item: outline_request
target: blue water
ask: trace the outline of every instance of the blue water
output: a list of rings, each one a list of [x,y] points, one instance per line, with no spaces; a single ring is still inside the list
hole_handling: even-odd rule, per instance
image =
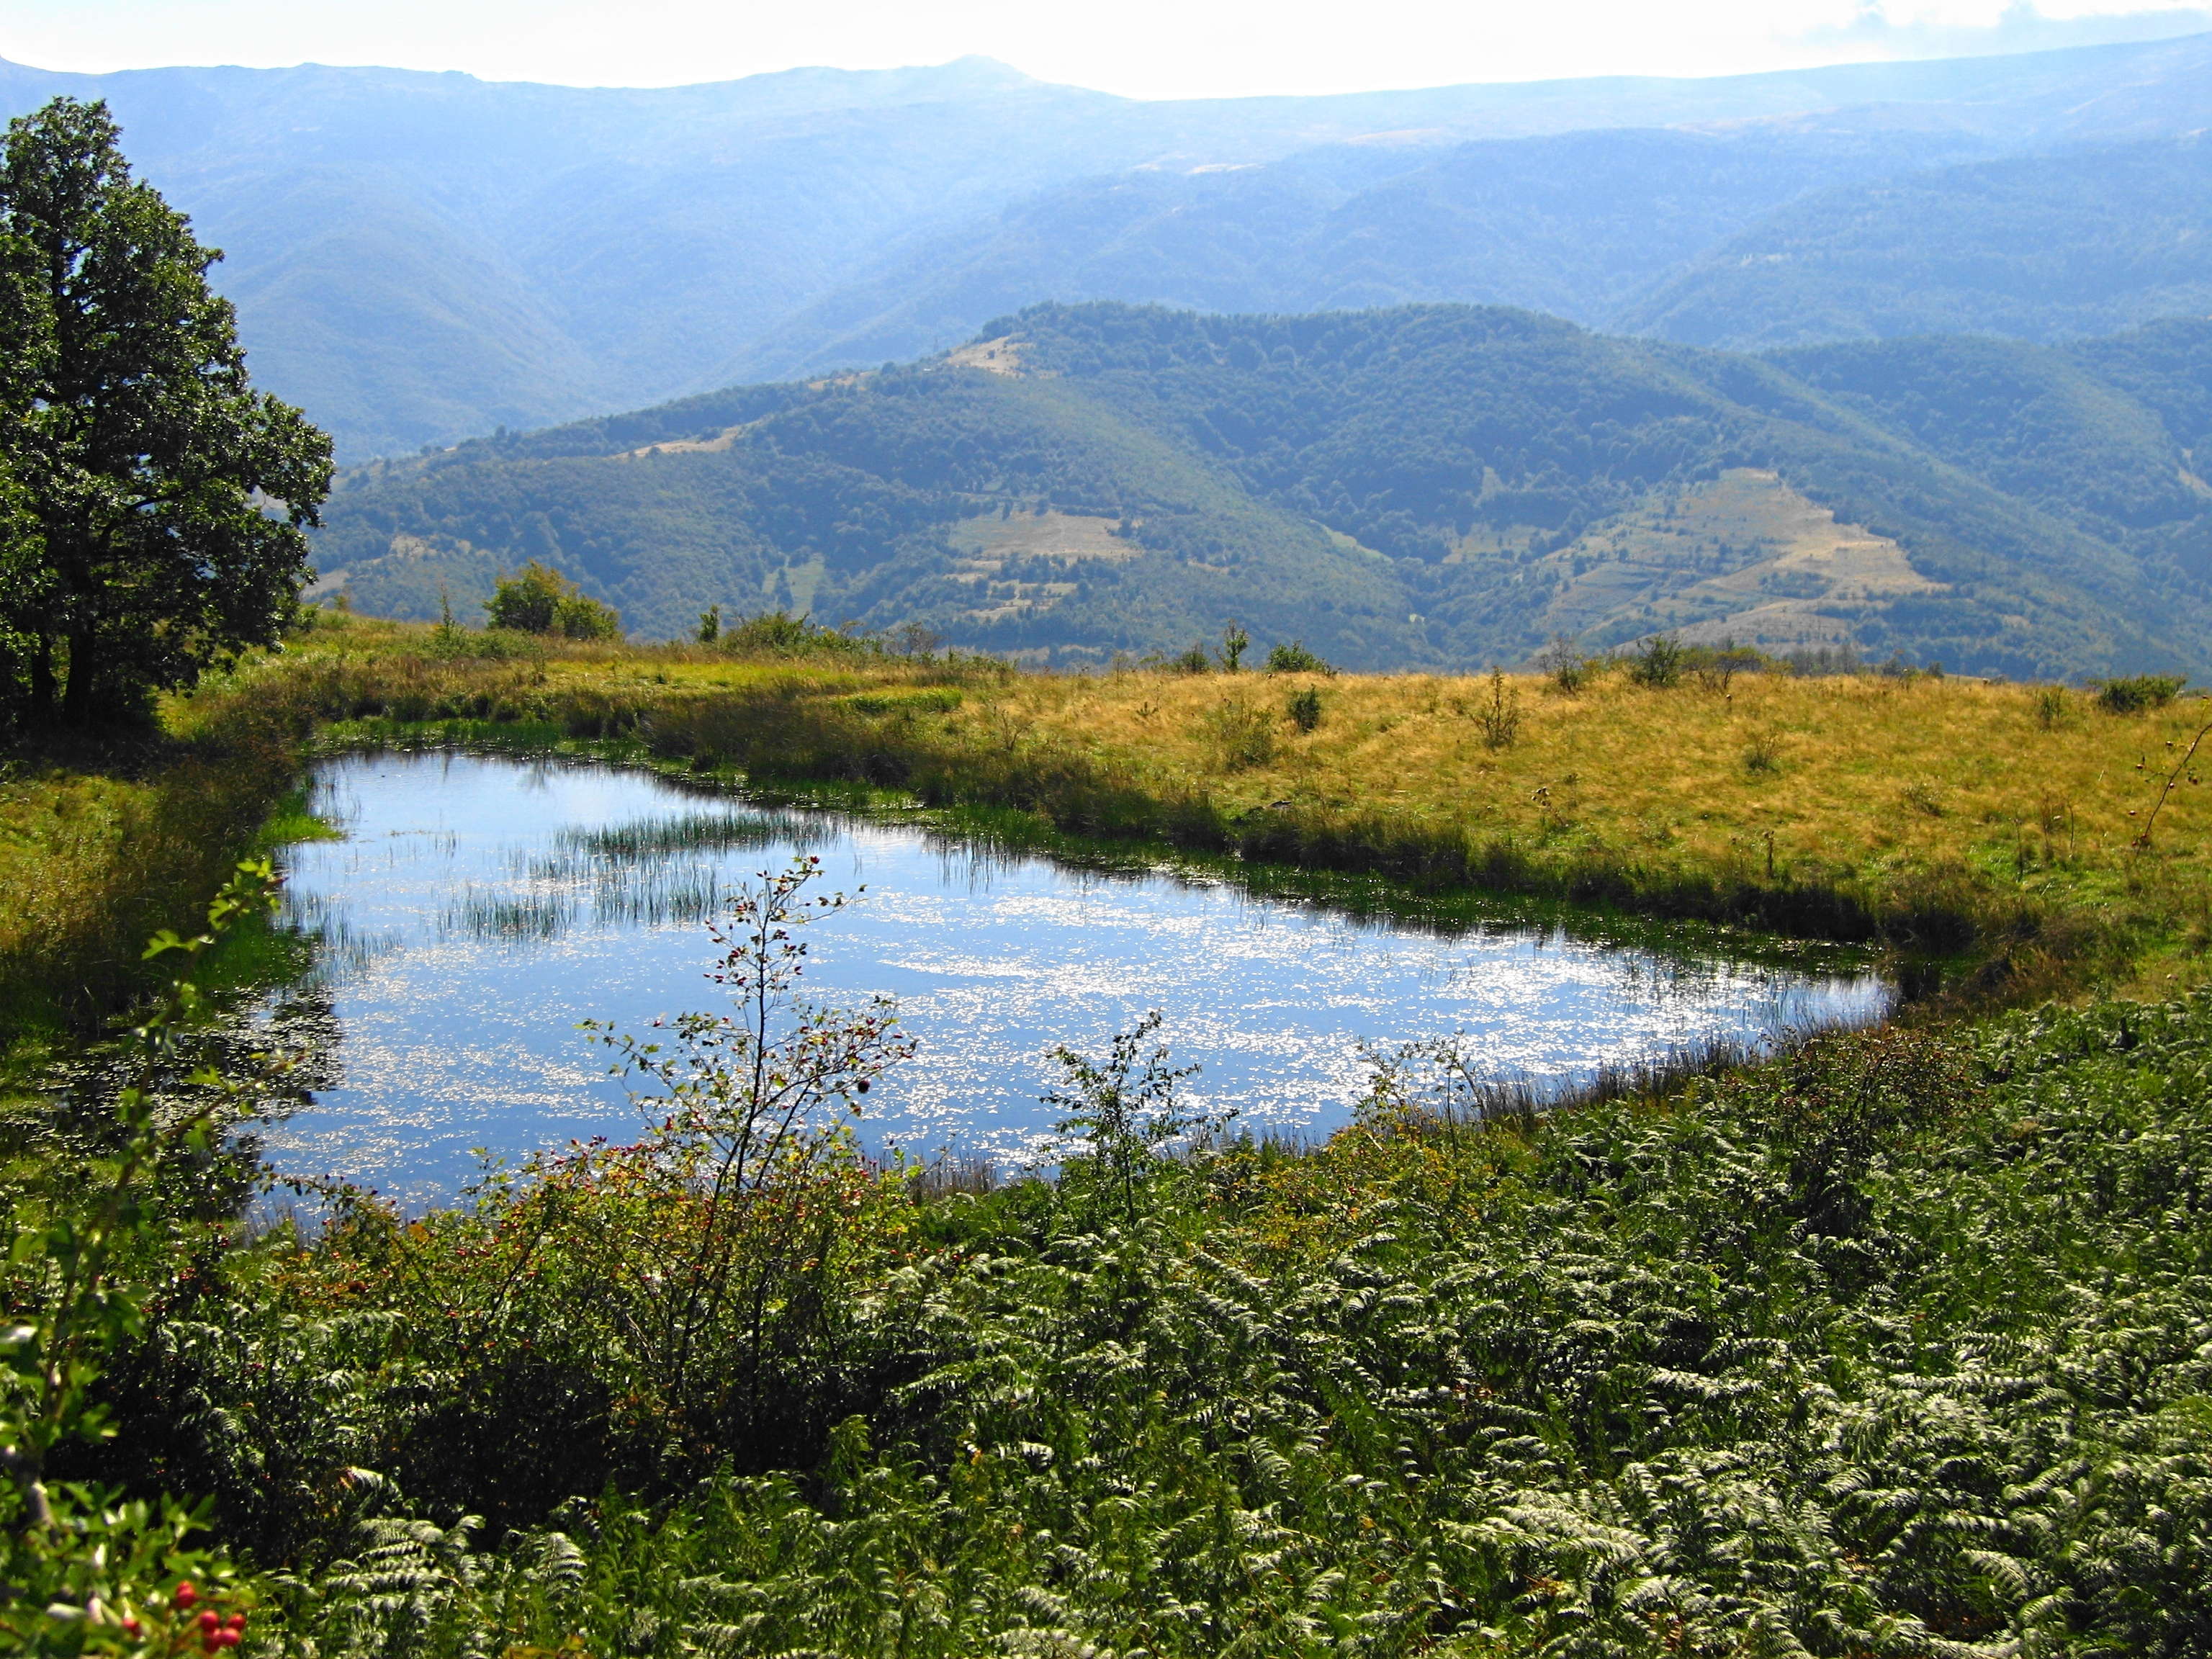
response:
[[[1757,1036],[1878,1015],[1889,993],[1871,972],[1756,965],[1705,952],[1632,947],[1500,919],[1471,927],[1364,920],[1320,903],[1255,896],[1228,881],[1164,869],[1120,874],[964,848],[915,826],[823,813],[775,812],[614,768],[437,754],[344,758],[319,773],[319,808],[345,836],[290,850],[288,897],[295,920],[324,936],[322,981],[336,1012],[336,1083],[266,1134],[270,1159],[287,1174],[344,1176],[422,1203],[448,1195],[477,1167],[477,1148],[510,1157],[592,1134],[629,1139],[639,1112],[577,1024],[593,1018],[641,1030],[654,1017],[717,1004],[702,972],[716,952],[702,921],[731,885],[804,851],[823,860],[823,890],[866,892],[811,935],[811,995],[832,1004],[890,994],[918,1052],[870,1096],[866,1138],[927,1157],[948,1148],[1012,1166],[1050,1157],[1049,1047],[1096,1050],[1153,1007],[1178,1060],[1200,1063],[1185,1100],[1256,1128],[1320,1133],[1345,1121],[1370,1073],[1361,1047],[1468,1032],[1490,1076],[1554,1082],[1715,1036]]]

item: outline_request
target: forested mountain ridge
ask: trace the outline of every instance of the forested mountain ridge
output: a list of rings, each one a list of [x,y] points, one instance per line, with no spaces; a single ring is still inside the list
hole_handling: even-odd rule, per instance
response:
[[[1812,191],[1984,155],[1990,141],[1969,131],[1863,131],[1760,125],[1718,130],[1626,129],[1441,145],[1399,143],[1335,145],[1263,165],[1223,170],[1146,169],[1087,179],[1018,203],[994,218],[893,252],[868,276],[801,309],[744,354],[737,367],[764,374],[807,372],[915,356],[1047,295],[1068,302],[1104,298],[1222,312],[1302,312],[1438,301],[1513,304],[1600,327],[1770,212]]]
[[[2195,134],[2179,138],[1958,164],[1832,186],[1779,207],[1613,316],[1620,327],[1692,343],[1753,349],[1842,339],[1980,331],[2040,341],[2103,333],[2169,316],[2212,313],[2212,146]]]
[[[2212,324],[2179,324],[2060,349],[1982,340],[1839,347],[1767,360],[1606,337],[1527,312],[1443,305],[1297,317],[1236,317],[1102,304],[1030,307],[944,356],[872,373],[732,392],[348,472],[325,516],[323,592],[345,588],[364,608],[418,617],[488,593],[495,572],[534,557],[558,562],[647,635],[683,633],[708,604],[742,612],[784,605],[878,628],[918,622],[956,642],[1067,663],[1181,647],[1235,619],[1267,640],[1298,638],[1351,666],[1464,666],[1526,659],[1559,633],[1599,649],[1666,629],[1778,647],[1842,645],[1982,672],[2075,675],[2212,665],[2212,492],[2201,493],[2191,456],[2212,404]]]
[[[1693,82],[1630,78],[1297,98],[1148,103],[1037,82],[984,59],[890,72],[796,71],[720,85],[640,91],[514,85],[374,69],[157,70],[92,77],[0,64],[0,109],[19,113],[59,93],[111,100],[137,167],[229,255],[216,280],[236,304],[258,380],[308,410],[353,459],[728,385],[921,356],[969,336],[984,319],[1048,296],[1156,301],[1237,312],[1450,301],[1526,304],[1610,327],[1728,244],[1808,197],[1957,163],[2185,133],[2212,125],[2212,36],[1988,58],[1863,65]],[[2041,240],[2129,243],[2141,227],[2087,212]],[[2008,327],[2005,309],[1964,295],[1941,325]]]

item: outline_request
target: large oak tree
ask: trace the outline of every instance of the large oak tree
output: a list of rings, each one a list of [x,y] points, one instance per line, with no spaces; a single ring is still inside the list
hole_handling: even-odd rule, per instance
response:
[[[274,642],[294,607],[331,468],[330,441],[296,410],[251,388],[230,304],[210,292],[205,275],[220,253],[198,245],[185,218],[131,173],[106,105],[62,98],[9,125],[0,174],[0,696],[11,692],[35,722],[82,723],[137,709],[155,690],[185,686],[243,647]]]

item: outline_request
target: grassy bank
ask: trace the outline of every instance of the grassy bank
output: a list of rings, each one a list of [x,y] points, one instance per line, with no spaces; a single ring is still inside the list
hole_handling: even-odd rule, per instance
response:
[[[0,759],[0,1048],[81,1039],[158,981],[142,959],[146,939],[156,931],[191,921],[238,858],[264,841],[301,834],[299,799],[300,761],[309,726],[296,709],[273,703],[216,698],[171,706],[161,726],[20,747]]]
[[[445,741],[620,752],[725,783],[849,787],[969,813],[1002,835],[1116,840],[1387,879],[1415,892],[1489,890],[1851,942],[1951,959],[1950,989],[1963,1004],[2014,1003],[2097,983],[2154,995],[2197,981],[2212,939],[2212,802],[2188,753],[2212,707],[2195,699],[2116,714],[2084,693],[1924,677],[1709,675],[1651,688],[1616,668],[1564,690],[1554,678],[1188,674],[1028,675],[983,660],[903,657],[816,637],[784,653],[566,642],[353,621],[330,624],[166,709],[164,728],[125,740],[13,755],[0,781],[0,876],[18,900],[0,920],[0,1025],[10,1031],[85,1030],[141,985],[137,942],[211,888],[294,785],[305,744]]]
[[[1085,677],[1009,674],[992,665],[842,653],[744,661],[696,647],[568,649],[518,659],[468,655],[471,636],[434,653],[428,631],[356,624],[253,672],[253,694],[335,723],[338,741],[392,739],[403,726],[459,721],[459,740],[557,732],[556,742],[616,742],[702,775],[764,782],[840,781],[905,794],[933,806],[1010,809],[1054,831],[1382,876],[1416,890],[1489,889],[1966,958],[1966,999],[2016,1002],[2094,981],[2154,993],[2195,981],[2212,931],[2212,805],[2187,754],[2212,708],[2196,700],[2116,714],[2084,693],[1924,677],[1695,676],[1656,689],[1616,668],[1565,691],[1552,678],[1123,673]]]

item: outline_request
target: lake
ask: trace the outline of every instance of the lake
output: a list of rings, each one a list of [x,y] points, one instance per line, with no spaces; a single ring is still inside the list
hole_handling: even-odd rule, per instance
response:
[[[288,908],[295,924],[319,939],[314,988],[335,1016],[326,1088],[264,1134],[270,1160],[285,1174],[344,1176],[421,1205],[450,1195],[477,1165],[477,1148],[509,1158],[577,1137],[632,1138],[639,1113],[578,1024],[592,1018],[640,1031],[655,1017],[718,1005],[703,971],[716,953],[703,924],[733,884],[805,853],[823,860],[820,890],[859,893],[849,909],[811,930],[808,986],[818,1003],[891,995],[918,1052],[870,1096],[864,1139],[927,1158],[947,1149],[1011,1167],[1049,1158],[1055,1111],[1038,1100],[1055,1077],[1043,1055],[1058,1042],[1093,1053],[1155,1007],[1177,1062],[1200,1064],[1184,1098],[1257,1131],[1318,1134],[1346,1121],[1369,1073],[1363,1047],[1467,1032],[1491,1076],[1549,1087],[1717,1038],[1762,1041],[1790,1028],[1878,1018],[1892,994],[1863,958],[1839,950],[1756,948],[1712,931],[1608,938],[1600,926],[1405,902],[1376,915],[1376,884],[1339,883],[1336,900],[1256,892],[1226,870],[1097,865],[984,848],[893,817],[770,808],[618,767],[441,753],[337,758],[317,771],[316,805],[343,837],[288,848]]]

